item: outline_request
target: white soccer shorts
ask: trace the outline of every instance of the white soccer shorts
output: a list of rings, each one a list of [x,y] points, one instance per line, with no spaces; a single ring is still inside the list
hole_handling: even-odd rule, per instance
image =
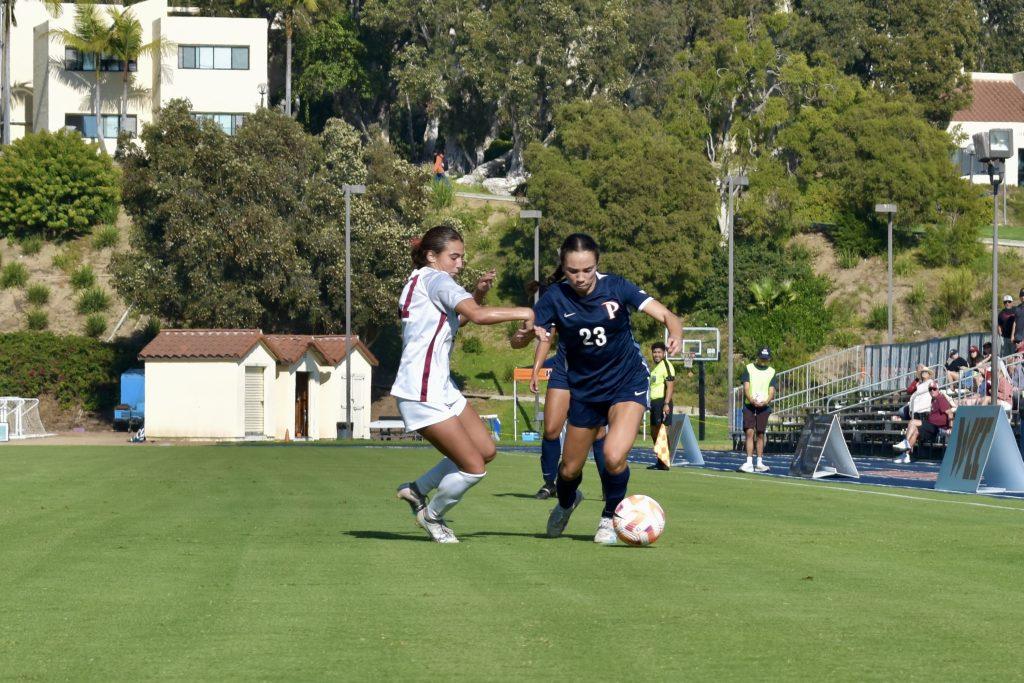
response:
[[[464,410],[467,404],[466,398],[460,394],[455,402],[448,404],[440,402],[424,402],[400,398],[396,399],[399,412],[405,423],[407,431],[415,431],[444,421],[452,417],[458,417]]]

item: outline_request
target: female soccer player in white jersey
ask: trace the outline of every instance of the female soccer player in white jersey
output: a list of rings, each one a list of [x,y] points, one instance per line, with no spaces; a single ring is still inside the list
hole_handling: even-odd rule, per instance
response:
[[[549,517],[546,534],[553,538],[561,535],[573,511],[584,498],[579,490],[585,459],[601,427],[607,425],[604,453],[606,473],[601,479],[605,502],[595,542],[615,543],[612,519],[616,508],[625,496],[629,477],[626,457],[635,440],[648,405],[649,370],[631,331],[630,308],[641,311],[667,326],[669,336],[667,344],[669,353],[678,353],[682,329],[679,318],[631,282],[614,274],[598,274],[599,248],[590,236],[577,233],[566,238],[560,250],[561,264],[565,280],[549,288],[535,307],[535,325],[538,330],[556,327],[565,350],[570,399],[567,430],[556,485],[558,500]],[[542,331],[537,353],[546,355],[551,338]]]
[[[396,495],[410,504],[419,524],[435,542],[458,543],[457,539],[444,520],[445,513],[460,501],[465,492],[484,477],[486,463],[495,457],[495,446],[480,418],[451,381],[449,359],[454,336],[463,322],[487,325],[519,320],[529,329],[533,322],[533,310],[525,307],[488,307],[481,304],[494,278],[493,271],[481,279],[472,295],[453,280],[464,267],[465,249],[461,235],[451,227],[437,226],[427,231],[413,249],[414,269],[403,289],[399,301],[403,340],[403,347],[399,370],[390,393],[397,398],[398,407],[408,431],[417,431],[444,455],[440,462],[417,479],[399,486]],[[429,502],[427,496],[435,487],[438,491]]]

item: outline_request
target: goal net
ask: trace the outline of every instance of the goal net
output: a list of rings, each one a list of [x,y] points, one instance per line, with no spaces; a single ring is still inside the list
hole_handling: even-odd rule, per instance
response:
[[[39,414],[39,400],[34,398],[8,397],[0,397],[0,422],[7,425],[8,439],[19,439],[48,436]]]

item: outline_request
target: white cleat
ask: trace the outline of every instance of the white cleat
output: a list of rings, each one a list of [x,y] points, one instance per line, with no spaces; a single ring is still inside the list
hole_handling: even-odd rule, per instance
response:
[[[555,538],[561,536],[567,524],[572,513],[582,501],[584,497],[582,491],[577,490],[575,500],[571,507],[567,509],[563,508],[557,503],[553,508],[548,518],[546,533],[549,538]]]
[[[617,536],[614,529],[613,519],[601,516],[597,530],[594,538],[594,542],[599,544],[612,545],[617,542]]]
[[[770,467],[763,463],[755,464],[754,471],[756,472],[761,473],[770,472]]]
[[[749,462],[745,462],[736,470],[740,472],[751,473],[755,472],[754,468],[753,463]]]
[[[430,538],[437,543],[459,543],[457,538],[450,528],[447,527],[443,519],[433,519],[428,514],[426,508],[421,508],[416,515],[416,523],[425,530]]]

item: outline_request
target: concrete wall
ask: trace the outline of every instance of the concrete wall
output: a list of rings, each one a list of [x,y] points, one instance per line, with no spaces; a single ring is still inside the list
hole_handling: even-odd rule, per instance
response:
[[[264,433],[271,437],[275,432],[275,360],[261,343],[241,361],[187,359],[147,360],[145,364],[146,432],[149,437],[160,438],[245,439],[244,418],[245,367],[250,366],[264,367]]]

